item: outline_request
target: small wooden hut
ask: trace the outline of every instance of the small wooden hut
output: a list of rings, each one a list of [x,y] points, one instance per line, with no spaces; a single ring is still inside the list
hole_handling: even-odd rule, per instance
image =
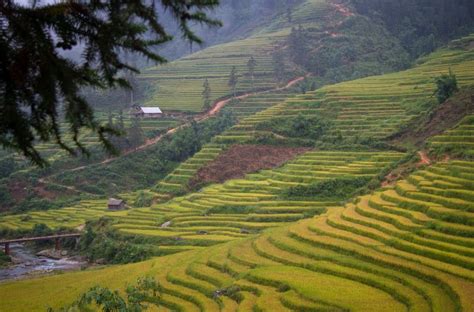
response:
[[[108,209],[111,210],[123,210],[126,208],[125,203],[123,200],[112,198],[111,197],[108,201]]]

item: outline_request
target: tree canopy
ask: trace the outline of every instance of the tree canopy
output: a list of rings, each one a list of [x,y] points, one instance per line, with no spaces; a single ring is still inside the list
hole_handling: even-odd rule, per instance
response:
[[[450,69],[449,74],[443,74],[435,79],[436,88],[435,93],[439,103],[442,104],[448,99],[456,92],[460,89],[458,89],[457,79],[454,73],[453,73]]]
[[[131,87],[122,74],[126,71],[138,73],[137,68],[127,63],[121,56],[125,53],[136,53],[158,63],[166,62],[164,58],[154,51],[155,47],[173,39],[160,22],[157,12],[157,5],[170,12],[178,24],[184,38],[192,42],[201,43],[201,39],[191,29],[190,23],[199,23],[209,26],[219,26],[220,22],[209,17],[206,12],[218,6],[220,0],[114,0],[64,1],[51,4],[46,4],[26,6],[12,0],[0,1],[0,145],[22,153],[28,159],[41,166],[47,165],[35,146],[38,141],[53,141],[72,155],[80,152],[88,155],[88,151],[78,138],[83,128],[94,131],[107,151],[116,152],[107,135],[114,134],[114,129],[98,123],[94,118],[93,109],[80,93],[83,87],[105,88],[112,87]],[[72,137],[72,146],[64,141],[60,126],[62,120],[67,124]],[[80,62],[68,58],[64,52],[76,48],[82,52]]]

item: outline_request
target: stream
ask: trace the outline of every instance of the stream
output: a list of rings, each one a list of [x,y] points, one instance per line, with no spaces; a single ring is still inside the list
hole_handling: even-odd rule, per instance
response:
[[[10,244],[10,254],[14,259],[13,264],[5,268],[0,268],[0,281],[18,279],[57,271],[61,271],[79,269],[87,263],[69,258],[53,259],[35,255],[34,251],[22,244]]]

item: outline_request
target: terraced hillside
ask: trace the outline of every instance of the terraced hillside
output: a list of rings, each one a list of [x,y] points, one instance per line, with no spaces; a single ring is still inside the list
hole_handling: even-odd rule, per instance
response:
[[[186,191],[189,180],[192,178],[199,168],[216,158],[222,150],[222,146],[214,144],[208,144],[202,148],[199,152],[189,159],[181,164],[172,172],[157,184],[156,189],[159,193],[170,194],[180,194]]]
[[[474,84],[473,70],[474,66],[474,50],[465,44],[461,47],[455,46],[438,51],[419,61],[417,66],[411,69],[396,73],[366,78],[324,87],[316,91],[301,95],[250,116],[223,134],[215,138],[215,143],[243,143],[253,139],[262,131],[256,129],[258,125],[265,121],[280,117],[322,115],[327,116],[334,123],[321,139],[322,142],[336,142],[340,145],[344,141],[351,143],[368,139],[372,140],[383,139],[396,131],[409,120],[422,113],[427,102],[431,101],[435,86],[433,78],[446,73],[451,69],[455,74],[461,86]],[[473,42],[474,36],[463,38],[464,43]]]
[[[83,200],[75,206],[45,211],[34,211],[27,214],[3,216],[0,227],[5,230],[25,230],[33,228],[35,224],[43,223],[44,224],[51,228],[55,228],[64,227],[74,229],[85,224],[86,221],[91,220],[95,220],[103,216],[115,216],[126,215],[125,211],[110,212],[107,208],[107,200]]]
[[[0,220],[0,228],[15,229],[29,229],[36,223],[44,223],[53,228],[61,226],[76,227],[85,221],[107,215],[116,218],[115,226],[122,234],[154,237],[162,245],[207,245],[246,236],[266,228],[297,220],[323,212],[329,207],[336,206],[342,198],[320,199],[301,199],[283,198],[280,193],[291,186],[308,185],[314,182],[331,180],[340,177],[347,178],[360,178],[369,180],[376,177],[382,169],[394,164],[404,156],[400,153],[390,152],[325,152],[315,151],[306,153],[280,168],[247,175],[244,179],[235,179],[222,184],[211,185],[198,192],[147,208],[140,208],[119,212],[107,212],[105,201],[84,201],[76,207],[17,215],[7,216]],[[207,147],[194,160],[201,159],[205,160],[212,148]],[[189,160],[176,170],[182,170]],[[168,178],[178,175],[176,172]],[[160,184],[162,188],[168,184]]]
[[[232,93],[230,88],[227,84],[232,67],[236,68],[239,79],[237,86],[237,92],[247,92],[257,89],[275,88],[279,83],[274,76],[274,69],[273,54],[284,46],[292,27],[300,25],[313,28],[319,33],[329,36],[328,30],[349,17],[342,13],[333,5],[333,1],[319,0],[306,0],[293,9],[291,24],[287,19],[286,13],[276,16],[271,23],[255,30],[253,34],[248,38],[210,47],[165,65],[148,69],[139,76],[140,80],[149,85],[152,90],[145,101],[145,105],[157,105],[166,110],[176,110],[194,112],[202,111],[203,102],[201,96],[204,80],[208,79],[212,91],[211,99],[215,100]],[[289,80],[297,74],[293,65],[286,61],[286,75]],[[252,56],[256,61],[255,74],[253,79],[246,64]]]
[[[280,193],[291,186],[309,184],[318,181],[326,181],[339,177],[372,179],[384,168],[400,160],[403,155],[399,153],[327,152],[308,152],[280,168],[247,175],[244,179],[235,179],[222,184],[211,185],[196,193],[174,199],[168,202],[154,206],[149,210],[133,210],[125,217],[120,217],[114,226],[122,233],[129,235],[143,235],[156,238],[160,245],[178,245],[212,244],[245,236],[263,229],[321,213],[328,207],[336,206],[341,198],[321,199],[301,199],[283,198]]]
[[[454,129],[447,131],[444,134],[436,136],[429,140],[428,145],[439,153],[445,153],[447,152],[460,154],[471,158],[474,157],[474,115],[469,115],[464,118]]]
[[[150,139],[155,137],[159,134],[164,132],[179,125],[183,121],[173,118],[161,118],[159,119],[145,119],[140,121],[140,126],[143,131],[144,139]],[[36,147],[41,154],[50,164],[54,164],[57,160],[66,161],[70,155],[54,143],[39,143]],[[80,133],[78,139],[88,150],[98,150],[102,149],[102,146],[97,135],[90,131]],[[68,125],[64,123],[61,126],[60,131],[64,133],[64,142],[69,146],[73,147],[74,143],[72,139],[72,135],[68,133]],[[123,124],[125,129],[131,128],[131,115],[125,113],[123,117]],[[101,113],[97,113],[96,120],[101,123],[108,123],[108,115]],[[19,163],[26,163],[22,156],[15,154],[15,160]],[[10,153],[7,151],[1,151],[5,156],[3,157],[9,157]],[[114,122],[118,123],[118,118],[113,118]]]
[[[472,257],[474,253],[473,226],[474,199],[469,194],[473,192],[473,162],[451,161],[418,171],[392,188],[387,188],[373,194],[360,197],[343,207],[329,209],[325,214],[289,225],[266,230],[263,235],[254,236],[211,247],[131,265],[62,275],[0,285],[0,307],[32,308],[50,304],[58,306],[71,300],[75,293],[85,290],[90,284],[89,279],[93,277],[95,283],[115,288],[143,274],[152,275],[160,281],[164,291],[159,303],[166,309],[188,311],[249,311],[253,310],[272,311],[302,310],[307,311],[471,311],[474,307],[474,281]],[[69,292],[54,302],[48,301],[55,289],[36,286],[54,283],[60,278],[63,284],[74,285]],[[30,300],[15,300],[5,295],[20,288],[27,289]]]

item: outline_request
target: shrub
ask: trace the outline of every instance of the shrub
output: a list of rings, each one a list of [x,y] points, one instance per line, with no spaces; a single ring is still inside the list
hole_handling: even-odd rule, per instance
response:
[[[286,198],[312,197],[325,198],[334,198],[341,199],[350,197],[355,192],[366,185],[371,179],[370,177],[347,177],[345,178],[339,178],[318,182],[313,183],[307,186],[301,185],[291,187],[283,191],[282,196]]]
[[[277,117],[257,124],[256,129],[270,131],[285,136],[295,138],[317,139],[323,135],[330,126],[331,124],[329,120],[323,117],[317,116],[306,116],[299,114],[298,116],[288,117]]]
[[[139,192],[134,202],[134,206],[139,207],[148,207],[152,205],[153,201],[153,195],[142,191],[140,192]]]
[[[437,88],[435,92],[435,94],[440,104],[443,103],[449,98],[456,92],[460,89],[458,89],[457,79],[456,77],[450,69],[449,74],[444,74],[436,78],[435,81]]]
[[[0,267],[5,266],[11,262],[11,258],[2,251],[0,251]]]
[[[146,247],[123,240],[111,226],[112,219],[102,218],[97,221],[87,223],[85,233],[82,239],[81,238],[80,248],[84,254],[86,254],[90,261],[101,259],[105,260],[107,263],[122,264],[142,261],[147,259],[153,255],[151,249]]]
[[[248,214],[256,211],[257,207],[247,206],[216,206],[218,207],[213,207],[206,210],[205,214]]]

